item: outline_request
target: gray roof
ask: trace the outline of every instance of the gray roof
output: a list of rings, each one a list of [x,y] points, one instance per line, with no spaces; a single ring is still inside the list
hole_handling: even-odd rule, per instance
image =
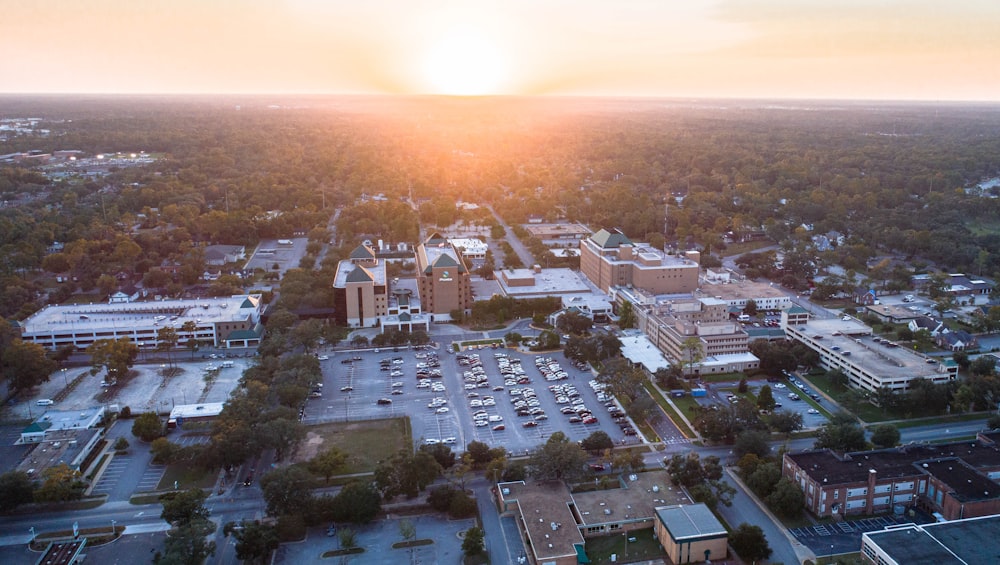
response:
[[[346,276],[346,283],[374,282],[374,278],[368,270],[361,266],[357,266]]]
[[[983,543],[983,540],[995,540],[1000,538],[1000,516],[990,516],[928,525],[903,527],[865,534],[896,562],[910,565],[947,565],[958,564],[965,565],[1000,562],[1000,546],[994,543]]]
[[[592,241],[602,248],[616,248],[622,245],[631,245],[632,243],[625,235],[618,231],[610,232],[605,229],[601,229],[591,236]]]
[[[375,255],[372,249],[364,245],[360,245],[352,251],[350,255],[350,259],[355,260],[375,260]]]
[[[664,525],[673,540],[678,541],[696,538],[709,538],[727,535],[727,531],[705,504],[700,504],[669,506],[656,508],[657,516]]]

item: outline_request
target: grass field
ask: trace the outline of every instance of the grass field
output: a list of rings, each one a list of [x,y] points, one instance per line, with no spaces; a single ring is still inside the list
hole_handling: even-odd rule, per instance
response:
[[[307,436],[300,447],[295,461],[305,461],[312,458],[315,454],[331,447],[336,447],[349,455],[343,474],[372,472],[379,461],[388,457],[400,450],[412,446],[411,430],[408,417],[376,420],[325,424],[307,427]]]
[[[155,490],[170,490],[175,488],[174,483],[177,483],[176,490],[184,490],[192,488],[200,488],[205,489],[214,487],[218,474],[218,469],[206,471],[189,462],[169,464],[164,474]]]
[[[666,556],[654,534],[652,528],[605,536],[586,539],[585,550],[592,563],[599,564],[612,563],[611,558],[612,553],[617,555],[617,562],[626,562],[661,559]]]

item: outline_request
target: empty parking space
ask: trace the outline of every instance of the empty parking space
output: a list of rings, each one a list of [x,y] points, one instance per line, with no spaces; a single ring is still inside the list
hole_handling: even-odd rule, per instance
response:
[[[100,479],[91,492],[96,495],[105,494],[110,494],[122,477],[131,463],[131,457],[127,456],[115,456],[106,466],[104,471],[101,475]]]
[[[152,491],[156,489],[165,472],[166,467],[164,465],[154,464],[150,464],[145,470],[137,485],[136,491]]]

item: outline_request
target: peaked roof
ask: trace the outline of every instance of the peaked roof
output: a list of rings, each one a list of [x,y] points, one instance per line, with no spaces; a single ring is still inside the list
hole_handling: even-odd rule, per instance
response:
[[[433,232],[426,238],[425,243],[435,243],[443,241],[446,241],[446,238],[442,237],[438,232]]]
[[[793,314],[797,314],[808,313],[808,310],[805,309],[800,306],[796,305],[793,306],[787,310],[788,313]]]
[[[631,245],[632,243],[625,235],[618,231],[611,232],[602,228],[591,236],[592,241],[602,248],[616,248],[622,245]]]
[[[252,297],[248,296],[240,305],[240,309],[249,308],[256,308],[257,306],[256,299]]]
[[[347,283],[374,282],[374,277],[366,268],[359,265],[357,266],[347,275],[346,280]]]
[[[367,246],[363,245],[359,245],[350,254],[349,258],[353,260],[374,260],[375,256],[374,251]]]

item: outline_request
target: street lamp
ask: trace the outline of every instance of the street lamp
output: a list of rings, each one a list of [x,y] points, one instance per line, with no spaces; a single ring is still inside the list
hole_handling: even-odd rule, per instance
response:
[[[29,544],[34,543],[35,539],[35,529],[33,526],[29,528],[29,533],[31,534],[31,538]]]
[[[65,386],[68,387],[67,368],[63,368],[62,367],[61,372],[63,374]]]
[[[112,537],[113,539],[116,535],[116,520],[112,519],[111,521],[112,527]]]

